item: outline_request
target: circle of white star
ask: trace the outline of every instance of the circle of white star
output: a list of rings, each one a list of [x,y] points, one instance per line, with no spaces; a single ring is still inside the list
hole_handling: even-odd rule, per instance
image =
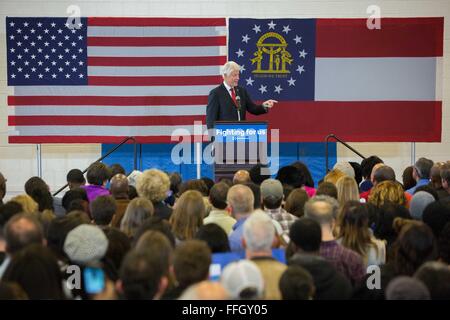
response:
[[[267,92],[267,86],[261,85],[259,89],[258,89],[261,93],[262,94],[266,92]]]
[[[302,72],[306,72],[305,71],[303,64],[301,67],[299,64],[296,70],[297,71],[301,74]]]
[[[274,86],[275,88],[274,87],[274,92],[278,93],[279,95],[283,89],[282,90],[281,85],[277,85],[279,86]]]
[[[288,32],[292,30],[290,29],[289,25],[285,26],[283,26],[283,31],[281,32],[285,32],[286,34],[290,33]]]
[[[261,32],[260,26],[258,25],[254,25],[254,28],[252,28],[253,32],[254,30],[256,34],[259,32]]]
[[[301,58],[304,58],[305,60],[307,53],[304,49],[301,51],[299,51],[300,56],[299,54],[300,59]]]
[[[268,22],[269,30],[271,29],[275,30],[275,26],[277,25],[273,22],[273,19],[269,24]]]
[[[243,57],[244,53],[244,51],[239,48],[238,51],[234,52],[237,54],[238,58],[241,57]]]

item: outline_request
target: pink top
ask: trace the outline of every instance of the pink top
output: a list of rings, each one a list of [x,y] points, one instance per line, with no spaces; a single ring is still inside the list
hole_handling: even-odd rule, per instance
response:
[[[310,198],[314,197],[316,193],[316,189],[314,188],[309,187],[307,186],[303,186],[304,190],[306,191],[309,198]]]

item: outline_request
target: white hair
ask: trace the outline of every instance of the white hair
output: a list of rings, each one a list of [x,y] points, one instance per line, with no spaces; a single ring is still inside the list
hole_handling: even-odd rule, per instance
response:
[[[244,231],[243,235],[245,240],[247,249],[252,252],[265,251],[270,251],[272,246],[273,240],[275,236],[275,229],[271,218],[265,213],[257,212],[253,212],[250,216],[244,223]]]
[[[236,62],[232,61],[229,61],[225,63],[222,68],[222,75],[227,76],[225,75],[229,75],[234,71],[240,71],[240,67]]]
[[[254,197],[253,193],[249,187],[244,185],[235,185],[230,188],[227,194],[227,202],[232,209],[234,215],[239,214],[246,215],[252,212],[254,208]]]

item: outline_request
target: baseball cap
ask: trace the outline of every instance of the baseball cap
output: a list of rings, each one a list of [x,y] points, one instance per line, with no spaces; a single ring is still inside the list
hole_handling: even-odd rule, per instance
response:
[[[260,187],[261,193],[262,198],[266,198],[270,196],[272,196],[280,200],[283,196],[283,188],[281,183],[279,180],[271,179],[267,179],[262,182],[262,183]]]
[[[235,262],[233,262],[226,266],[221,277],[221,282],[224,287],[229,293],[232,299],[262,299],[264,292],[264,281],[260,270],[254,262],[247,260],[242,260]]]
[[[63,250],[71,261],[84,265],[96,265],[105,255],[108,248],[108,239],[102,230],[97,226],[86,224],[82,224],[70,231],[65,240]]]

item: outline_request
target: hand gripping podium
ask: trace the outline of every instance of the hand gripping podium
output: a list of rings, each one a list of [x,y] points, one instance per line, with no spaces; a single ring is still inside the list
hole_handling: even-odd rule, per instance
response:
[[[253,121],[216,121],[214,129],[214,172],[216,182],[222,178],[227,178],[232,179],[235,172],[241,169],[248,170],[256,164],[260,163],[264,164],[268,164],[267,155],[267,144],[268,136],[267,121],[261,121],[257,122]]]

